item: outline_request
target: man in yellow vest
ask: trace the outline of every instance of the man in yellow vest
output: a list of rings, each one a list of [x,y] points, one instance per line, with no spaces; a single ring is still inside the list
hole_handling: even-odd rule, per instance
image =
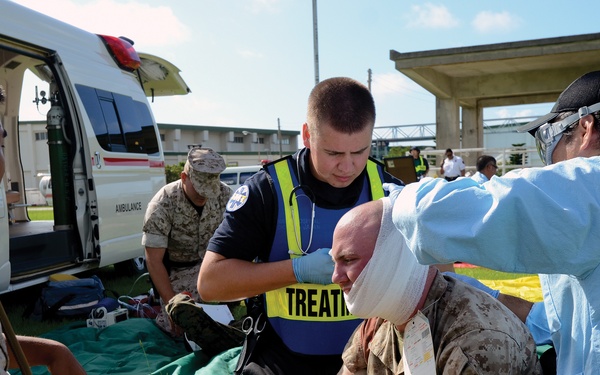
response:
[[[420,149],[415,146],[410,149],[411,156],[415,159],[413,160],[417,177],[417,181],[420,180],[424,177],[426,177],[429,171],[429,164],[426,158],[420,156]]]
[[[342,366],[341,354],[349,337],[361,321],[348,312],[341,289],[331,281],[334,265],[329,253],[335,225],[341,216],[353,207],[384,196],[382,182],[398,180],[385,172],[382,164],[369,157],[375,120],[375,106],[369,90],[362,84],[352,79],[339,77],[323,81],[314,87],[309,97],[307,119],[302,128],[302,139],[305,147],[293,155],[268,164],[236,190],[227,206],[224,220],[211,239],[199,274],[198,289],[204,301],[226,301],[247,298],[250,318],[245,326],[249,331],[236,373],[251,374],[336,374]]]

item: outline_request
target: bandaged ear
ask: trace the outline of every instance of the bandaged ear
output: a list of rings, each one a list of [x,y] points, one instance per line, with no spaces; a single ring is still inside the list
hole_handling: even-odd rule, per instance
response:
[[[397,230],[392,221],[392,212],[393,206],[391,200],[387,197],[380,199],[383,203],[383,211],[381,219],[381,224],[372,257],[354,283],[349,293],[345,294],[346,303],[350,312],[354,315],[361,318],[380,317],[399,325],[408,321],[415,310],[423,293],[429,267],[418,263],[412,252],[408,248],[403,235]]]

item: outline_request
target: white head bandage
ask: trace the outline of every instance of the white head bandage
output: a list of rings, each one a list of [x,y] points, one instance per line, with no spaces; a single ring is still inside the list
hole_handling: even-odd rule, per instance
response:
[[[407,322],[416,308],[424,290],[429,267],[418,263],[414,255],[407,247],[404,237],[396,228],[392,220],[392,212],[393,206],[390,199],[386,197],[381,199],[383,203],[383,213],[381,221],[381,227],[376,242],[372,257],[354,283],[349,293],[344,296],[350,313],[361,318],[378,317],[386,319],[397,325]]]

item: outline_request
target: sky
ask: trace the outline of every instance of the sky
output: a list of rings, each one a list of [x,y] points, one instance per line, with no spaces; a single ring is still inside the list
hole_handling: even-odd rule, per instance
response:
[[[20,4],[94,33],[129,37],[138,51],[160,56],[176,65],[192,93],[184,96],[158,97],[152,105],[156,121],[160,123],[212,126],[228,126],[252,129],[277,129],[278,122],[283,130],[300,130],[305,119],[307,98],[315,83],[315,63],[313,2],[308,0],[177,0],[173,1],[143,0],[13,0]],[[372,73],[370,84],[377,110],[376,127],[435,122],[435,97],[396,70],[389,51],[413,52],[583,34],[600,32],[596,15],[600,13],[600,0],[549,1],[535,0],[472,1],[464,0],[437,2],[390,0],[321,0],[317,2],[318,74],[320,80],[337,76],[348,76],[368,85],[369,69]],[[540,116],[548,112],[553,103],[484,109],[484,119],[532,116]],[[22,120],[36,120],[35,111],[30,111],[31,119],[22,114]]]

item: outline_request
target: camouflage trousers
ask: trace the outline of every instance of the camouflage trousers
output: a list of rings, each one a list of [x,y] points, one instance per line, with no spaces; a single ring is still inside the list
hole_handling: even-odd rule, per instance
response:
[[[194,342],[201,347],[203,352],[211,357],[234,347],[241,346],[245,338],[245,334],[241,330],[228,325],[222,324],[214,320],[199,306],[188,296],[184,294],[178,294],[170,300],[168,304],[165,306],[166,312],[173,322],[184,330],[188,339]]]
[[[173,289],[176,293],[187,292],[191,293],[194,300],[201,302],[201,299],[197,290],[197,282],[200,266],[200,264],[189,268],[176,268],[170,271],[169,278]],[[177,330],[173,327],[165,309],[165,303],[169,301],[160,300],[161,310],[156,317],[155,321],[160,328],[174,337],[182,337],[182,334],[178,334]]]

